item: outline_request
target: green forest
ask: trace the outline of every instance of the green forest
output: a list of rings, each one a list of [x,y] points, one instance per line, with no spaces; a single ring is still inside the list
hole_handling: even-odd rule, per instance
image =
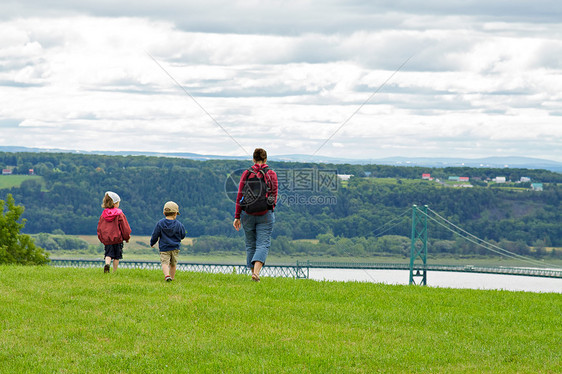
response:
[[[270,167],[278,172],[280,200],[275,210],[277,221],[274,230],[275,246],[288,251],[290,241],[301,239],[317,239],[319,246],[337,243],[348,251],[358,248],[370,249],[380,245],[379,236],[409,238],[411,231],[411,208],[413,204],[426,205],[447,219],[480,238],[517,247],[562,247],[561,207],[562,187],[562,174],[545,170],[523,169],[397,167],[393,166],[270,162]],[[242,234],[232,228],[234,209],[233,198],[241,171],[252,165],[250,161],[216,160],[202,161],[165,157],[88,155],[68,153],[0,153],[0,168],[12,170],[13,175],[0,176],[0,200],[12,193],[16,203],[25,207],[23,217],[27,220],[24,231],[29,234],[61,232],[73,235],[93,235],[102,210],[101,203],[105,191],[112,190],[121,196],[121,204],[135,235],[150,235],[156,222],[162,217],[162,204],[171,199],[180,205],[180,219],[188,231],[188,236],[217,241],[221,238],[239,238]],[[445,252],[461,246],[452,232],[429,222],[430,240],[441,242],[440,250]],[[450,176],[465,176],[470,178],[473,188],[455,188],[446,184],[422,179],[422,173],[430,173],[433,178],[445,180]],[[530,191],[530,183],[518,183],[522,177],[544,184],[544,191]],[[498,175],[514,183],[497,184],[490,181]],[[336,175],[353,175],[349,180],[343,181]],[[11,185],[9,178],[20,177]]]

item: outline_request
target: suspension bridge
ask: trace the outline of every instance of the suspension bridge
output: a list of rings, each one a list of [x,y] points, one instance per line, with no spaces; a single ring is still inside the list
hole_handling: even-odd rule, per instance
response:
[[[408,263],[382,263],[332,262],[306,261],[297,261],[295,265],[266,265],[260,273],[265,276],[278,277],[289,277],[299,279],[309,279],[310,269],[348,269],[371,270],[411,270]],[[428,264],[421,266],[416,264],[413,268],[414,276],[421,276],[424,271],[460,272],[469,273],[497,274],[555,278],[562,278],[562,269],[547,269],[524,267],[503,267],[464,265],[448,265]],[[230,263],[204,263],[178,262],[177,269],[183,271],[218,273],[249,274],[246,265]],[[51,259],[50,266],[63,267],[103,268],[104,261],[91,259],[56,259]],[[161,264],[157,261],[123,260],[119,263],[119,268],[140,269],[161,269]]]
[[[507,250],[477,237],[456,225],[432,210],[426,205],[420,207],[412,205],[412,223],[409,271],[409,284],[427,285],[427,270],[476,273],[530,276],[537,277],[562,278],[562,268],[546,263],[542,261]],[[428,220],[433,222],[475,245],[498,255],[527,264],[526,266],[516,267],[463,265],[456,266],[450,265],[427,265],[427,258]]]
[[[422,206],[412,205],[412,225],[409,263],[394,263],[298,261],[294,264],[284,265],[266,264],[260,273],[265,276],[276,277],[289,277],[299,279],[309,279],[310,269],[350,269],[373,270],[409,270],[409,284],[427,285],[427,271],[454,272],[525,276],[562,279],[562,268],[546,263],[542,261],[515,253],[483,240],[469,233],[432,210],[426,205]],[[525,266],[494,266],[427,264],[428,239],[428,220],[441,226],[466,240],[495,254],[525,263]],[[229,263],[210,263],[178,262],[177,269],[183,271],[218,273],[249,274],[249,270],[243,264]],[[50,265],[60,267],[103,267],[103,260],[81,259],[52,259]],[[123,268],[144,269],[160,269],[161,265],[158,261],[121,260],[119,266]],[[383,231],[378,234],[380,236],[399,224],[403,213],[382,227]]]

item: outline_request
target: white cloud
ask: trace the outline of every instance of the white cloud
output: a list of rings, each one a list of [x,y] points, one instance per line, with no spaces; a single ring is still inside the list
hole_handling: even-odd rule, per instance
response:
[[[562,70],[562,25],[552,21],[561,11],[541,12],[520,2],[457,2],[431,1],[422,7],[397,1],[381,6],[363,2],[339,2],[293,1],[272,3],[211,1],[204,4],[169,0],[165,2],[70,2],[60,1],[46,9],[42,2],[26,1],[1,4],[0,67],[0,112],[1,144],[91,150],[133,150],[236,154],[243,152],[209,116],[213,118],[248,151],[263,143],[273,154],[312,153],[329,137],[334,136],[318,153],[359,157],[466,155],[480,157],[499,154],[544,157],[562,161],[562,131],[560,126]],[[411,55],[413,59],[356,113],[358,108]],[[171,74],[196,100],[196,104],[167,74]],[[549,9],[554,3],[543,0],[541,9]],[[165,72],[145,52],[154,56]]]

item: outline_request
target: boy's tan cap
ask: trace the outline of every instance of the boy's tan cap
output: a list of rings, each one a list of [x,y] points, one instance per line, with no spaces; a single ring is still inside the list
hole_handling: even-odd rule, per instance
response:
[[[177,213],[179,216],[179,209],[178,205],[174,202],[173,201],[169,201],[165,203],[163,211],[165,213]]]

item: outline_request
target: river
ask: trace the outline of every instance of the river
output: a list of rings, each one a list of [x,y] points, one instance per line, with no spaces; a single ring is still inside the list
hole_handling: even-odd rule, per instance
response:
[[[562,293],[562,279],[558,278],[550,278],[525,276],[470,273],[427,271],[427,285],[431,287],[454,288],[489,289],[534,292],[543,292]],[[352,281],[407,285],[409,282],[409,271],[403,270],[370,270],[348,269],[328,269],[310,268],[309,275],[311,279],[317,280],[340,281]],[[422,278],[418,277],[416,281]]]

